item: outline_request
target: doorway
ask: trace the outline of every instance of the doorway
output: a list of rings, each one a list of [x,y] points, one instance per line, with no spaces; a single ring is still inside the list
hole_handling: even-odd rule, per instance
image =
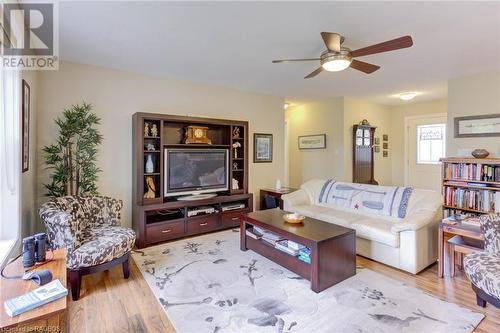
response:
[[[441,164],[438,159],[446,156],[446,132],[447,114],[435,114],[431,115],[410,117],[405,118],[405,186],[410,186],[417,188],[433,190],[439,192],[441,191]]]

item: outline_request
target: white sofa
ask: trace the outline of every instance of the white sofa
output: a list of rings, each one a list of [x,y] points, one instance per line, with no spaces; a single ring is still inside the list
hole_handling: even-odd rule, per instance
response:
[[[299,213],[309,217],[350,228],[356,230],[356,248],[357,254],[411,273],[415,274],[436,261],[437,257],[437,247],[438,223],[441,213],[440,207],[441,203],[441,195],[434,191],[414,189],[409,199],[405,218],[398,218],[382,215],[370,214],[353,210],[349,208],[319,202],[320,193],[326,180],[310,180],[302,185],[299,190],[282,197],[285,210]]]

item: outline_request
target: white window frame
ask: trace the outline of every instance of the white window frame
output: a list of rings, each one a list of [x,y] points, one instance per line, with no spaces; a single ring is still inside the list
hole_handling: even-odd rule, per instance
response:
[[[435,161],[429,160],[430,161],[425,161],[421,160],[420,153],[420,141],[420,129],[425,127],[442,126],[443,130],[442,137],[441,142],[442,140],[442,150],[443,154],[442,158],[446,156],[446,123],[436,123],[434,124],[417,125],[417,137],[416,152],[417,154],[416,163],[420,165],[432,164],[430,165],[440,164],[439,160]],[[432,149],[432,144],[430,147],[431,151]],[[432,155],[432,150],[431,152],[431,157]]]
[[[21,120],[20,111],[20,89],[21,83],[19,71],[11,70],[0,70],[0,130],[0,173],[0,267],[4,264],[6,259],[18,245],[20,235],[21,221],[20,193],[21,189],[21,149],[20,124]]]

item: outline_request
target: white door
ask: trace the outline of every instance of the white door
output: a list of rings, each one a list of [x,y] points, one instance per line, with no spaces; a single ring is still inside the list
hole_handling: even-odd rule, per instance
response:
[[[440,192],[441,188],[441,167],[440,158],[445,157],[446,127],[447,118],[445,114],[414,117],[409,117],[405,119],[406,129],[406,150],[405,155],[406,159],[405,168],[405,185],[418,188],[434,190]]]

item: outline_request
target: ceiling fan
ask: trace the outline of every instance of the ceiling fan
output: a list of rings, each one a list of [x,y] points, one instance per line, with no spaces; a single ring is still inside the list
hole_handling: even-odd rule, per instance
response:
[[[350,67],[368,74],[373,73],[381,67],[379,66],[353,59],[359,57],[411,47],[413,43],[411,36],[405,36],[352,51],[349,48],[342,46],[345,38],[338,33],[330,32],[321,32],[321,36],[327,48],[318,58],[294,59],[273,60],[272,63],[292,62],[303,61],[320,61],[321,66],[303,78],[306,79],[314,77],[324,70],[329,71],[341,71]]]

